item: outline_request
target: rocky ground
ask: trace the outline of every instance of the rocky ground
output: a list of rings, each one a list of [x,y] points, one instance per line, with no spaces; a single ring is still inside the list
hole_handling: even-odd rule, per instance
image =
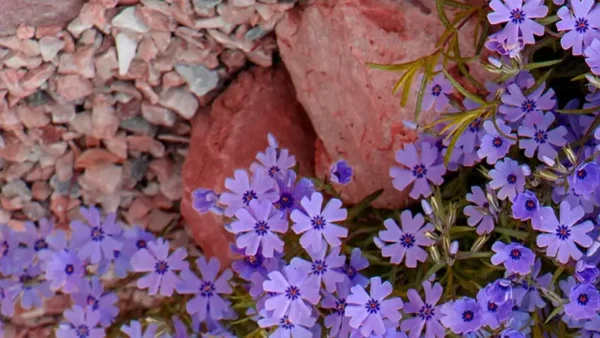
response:
[[[190,192],[199,186],[223,190],[223,181],[238,167],[248,167],[255,154],[267,146],[266,134],[271,131],[283,146],[294,152],[304,174],[323,176],[332,162],[343,157],[354,167],[355,179],[343,192],[344,199],[351,203],[380,188],[387,188],[377,206],[396,207],[406,204],[405,195],[393,191],[387,170],[393,159],[393,152],[413,136],[403,128],[402,120],[413,118],[415,98],[411,98],[406,108],[398,109],[398,98],[389,93],[398,75],[368,68],[365,64],[406,62],[433,51],[443,28],[437,24],[434,1],[415,2],[388,0],[164,0],[63,0],[51,2],[40,0],[0,0],[0,185],[0,220],[19,230],[26,220],[53,216],[63,227],[78,216],[79,205],[98,205],[106,212],[116,211],[124,221],[159,231],[172,223],[187,228],[206,253],[230,260],[225,248],[229,240],[220,220],[211,215],[198,215],[190,207]],[[47,336],[55,314],[61,314],[66,300],[59,297],[48,302],[43,310],[19,314],[7,330],[9,336],[32,337]],[[181,245],[188,242],[183,231],[175,235]],[[472,40],[473,29],[468,27],[461,33]],[[465,55],[472,50],[465,38]]]

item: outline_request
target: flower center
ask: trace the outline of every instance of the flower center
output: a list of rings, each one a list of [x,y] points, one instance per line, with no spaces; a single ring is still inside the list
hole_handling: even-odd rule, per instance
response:
[[[345,265],[344,270],[346,274],[349,278],[349,279],[353,279],[356,275],[356,269],[354,268],[350,265]]]
[[[315,275],[322,275],[326,273],[327,271],[327,265],[325,261],[319,260],[315,260],[312,265],[312,274]]]
[[[26,284],[26,283],[30,283],[33,279],[33,277],[28,274],[23,274],[25,275],[21,275],[19,279],[21,283]]]
[[[345,313],[346,303],[344,298],[340,298],[335,304],[336,304],[335,309],[336,313],[340,316],[344,316]]]
[[[587,176],[587,170],[585,169],[578,169],[576,173],[577,178],[582,180],[586,178]]]
[[[517,24],[521,24],[525,20],[526,16],[525,12],[521,9],[520,8],[516,8],[516,9],[511,10],[510,15],[510,19],[512,23]]]
[[[94,310],[97,310],[99,307],[99,303],[97,299],[91,295],[88,295],[87,299],[86,301],[88,306],[92,306],[93,311]]]
[[[274,177],[279,171],[280,173],[280,170],[278,166],[271,166],[268,170],[268,175],[272,177]]]
[[[427,321],[434,317],[435,313],[435,308],[430,304],[425,303],[421,308],[419,311],[419,315],[422,320],[426,320]]]
[[[404,233],[400,238],[400,243],[403,247],[408,248],[410,248],[414,246],[416,240],[414,236],[412,234]]]
[[[94,241],[102,241],[104,237],[104,232],[102,228],[98,227],[94,227],[91,231],[91,239]]]
[[[37,252],[41,250],[49,248],[48,247],[48,245],[44,238],[39,238],[34,244],[34,250]]]
[[[260,221],[256,223],[254,228],[255,232],[258,236],[262,236],[266,235],[270,228],[268,225],[268,223],[264,221]]]
[[[367,310],[369,314],[375,314],[379,312],[380,310],[380,304],[377,300],[373,299],[370,299],[365,305],[365,307]]]
[[[315,230],[321,230],[325,227],[326,223],[324,218],[323,217],[319,215],[320,216],[316,216],[311,220],[311,224]]]
[[[243,203],[248,206],[251,200],[252,201],[253,199],[257,199],[257,195],[255,191],[249,190],[244,193],[242,197]]]
[[[496,312],[498,307],[496,303],[494,302],[488,301],[488,305],[487,306],[488,312]],[[463,316],[464,318],[464,314],[463,312]]]
[[[169,270],[169,266],[167,262],[163,261],[157,261],[155,265],[155,273],[160,274],[158,275],[163,275]]]
[[[78,338],[85,338],[89,336],[89,330],[88,326],[82,324],[82,325],[77,326],[76,330],[76,334]]]
[[[71,264],[67,264],[65,268],[65,272],[68,276],[69,275],[73,274],[74,270],[74,266]]]
[[[589,302],[589,298],[587,294],[586,293],[582,293],[577,296],[577,301],[580,305],[584,306]]]
[[[262,256],[256,255],[249,255],[244,257],[247,264],[253,267],[257,267],[262,265],[263,259],[262,261]]]
[[[417,178],[421,178],[425,176],[427,174],[427,170],[424,164],[418,164],[416,165],[415,165],[412,171],[413,176],[414,176]]]
[[[462,318],[464,322],[471,322],[474,318],[474,312],[470,310],[467,310],[462,313]]]
[[[139,239],[136,243],[137,248],[139,249],[146,248],[147,246],[147,242],[144,240],[143,239]]]
[[[473,133],[478,132],[480,129],[481,123],[481,119],[477,118],[479,119],[477,119],[473,121],[469,124],[469,131]]]
[[[295,286],[290,286],[286,289],[285,293],[286,297],[291,300],[295,300],[299,298],[301,294],[299,288]]]
[[[575,29],[578,33],[582,34],[586,33],[589,27],[589,23],[587,19],[585,18],[577,18],[575,22]]]
[[[0,245],[1,251],[2,249],[2,254],[3,256],[7,256],[10,247],[7,241],[5,241]]]
[[[516,260],[520,260],[522,254],[521,250],[515,248],[510,251],[510,255],[511,259]]]
[[[442,91],[442,89],[440,85],[439,84],[435,84],[434,86],[433,84],[431,91],[432,95],[436,97],[440,95]]]
[[[500,148],[503,144],[503,139],[498,136],[496,136],[492,141],[492,143],[493,147],[498,148]]]
[[[294,328],[294,324],[290,321],[287,315],[286,315],[280,319],[280,326],[285,329],[287,330],[291,330]]]
[[[548,138],[546,131],[540,130],[539,130],[535,133],[534,138],[535,142],[541,144],[547,143],[546,142]]]
[[[119,250],[114,250],[113,252],[115,259],[120,257],[121,254]]]
[[[291,209],[293,207],[294,203],[294,198],[288,193],[282,193],[280,197],[279,201],[276,202],[275,205],[279,210]]]
[[[525,207],[527,211],[531,211],[535,209],[536,205],[535,201],[528,199],[525,203]]]
[[[508,174],[510,175],[507,175],[507,183],[510,184],[515,184],[517,180],[517,179],[516,175],[512,174]]]
[[[571,231],[567,226],[563,225],[559,225],[556,229],[556,235],[559,239],[564,240],[568,239],[570,237]]]
[[[523,112],[527,113],[531,112],[536,109],[536,105],[535,101],[531,100],[527,100],[523,102],[521,106]]]
[[[214,293],[215,289],[215,287],[213,283],[208,281],[206,281],[202,283],[200,287],[200,292],[202,297],[212,297]]]

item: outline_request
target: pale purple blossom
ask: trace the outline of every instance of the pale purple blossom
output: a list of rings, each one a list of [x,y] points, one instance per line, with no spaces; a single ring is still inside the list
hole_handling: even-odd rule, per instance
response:
[[[60,324],[56,332],[56,338],[101,338],[105,337],[105,330],[98,327],[100,319],[100,313],[89,308],[85,309],[79,306],[73,306],[72,308],[65,311],[64,316],[68,322]]]
[[[54,225],[52,221],[44,218],[39,221],[37,227],[34,222],[25,222],[25,231],[18,233],[20,241],[30,248],[34,250],[37,255],[47,255],[46,251],[50,248],[48,247],[47,238],[51,233],[53,229]]]
[[[158,324],[149,324],[144,332],[143,332],[141,323],[133,319],[129,325],[124,324],[121,328],[121,331],[128,335],[129,338],[156,338],[156,332],[158,329]]]
[[[286,172],[287,170],[292,168],[296,163],[295,156],[289,154],[288,149],[281,149],[270,146],[263,152],[259,152],[256,156],[257,162],[252,163],[249,170],[254,173],[261,171],[265,172],[271,177],[275,177]]]
[[[473,298],[464,297],[454,301],[448,302],[442,305],[440,309],[442,314],[441,323],[446,327],[456,334],[464,334],[476,331],[483,325],[483,313],[480,305]]]
[[[560,223],[551,207],[545,207],[540,211],[541,223],[540,231],[544,233],[538,235],[536,243],[540,248],[546,248],[546,255],[550,257],[556,257],[560,263],[566,264],[571,257],[576,261],[580,259],[583,255],[579,248],[574,244],[576,243],[583,247],[588,247],[592,245],[593,241],[587,233],[593,230],[594,227],[592,221],[586,221],[578,223],[584,216],[583,208],[580,206],[571,207],[568,202],[564,201],[560,205]]]
[[[517,194],[517,196],[512,200],[512,204],[511,208],[512,212],[512,218],[524,221],[532,219],[531,220],[534,230],[539,226],[539,214],[540,208],[539,201],[537,197],[531,190],[526,190],[521,193]]]
[[[534,264],[530,277],[531,278],[522,279],[517,286],[513,288],[513,299],[515,300],[515,304],[523,311],[533,312],[537,308],[542,308],[546,306],[546,304],[540,294],[539,288],[543,288],[553,292],[554,286],[552,283],[552,273],[547,273],[541,276],[539,276],[541,269],[541,260],[537,259]]]
[[[347,290],[356,285],[360,285],[364,287],[368,284],[369,279],[359,272],[369,267],[369,262],[367,258],[363,256],[360,248],[354,248],[351,253],[348,263],[343,266],[340,271],[344,273],[346,277],[338,288],[338,292],[344,289]]]
[[[292,211],[297,209],[302,210],[301,202],[302,198],[310,196],[315,191],[313,182],[307,178],[303,177],[296,181],[297,175],[293,170],[288,170],[287,174],[278,176],[275,179],[278,189],[278,197],[277,201],[273,203],[276,208],[284,213],[284,218],[287,218]]]
[[[0,279],[0,313],[5,316],[11,317],[14,313],[16,298],[18,294],[18,287],[16,282],[12,280],[8,279]]]
[[[471,188],[471,192],[466,195],[466,200],[473,203],[476,205],[469,205],[465,207],[463,211],[466,216],[468,216],[467,223],[470,227],[477,226],[476,232],[480,235],[492,232],[496,221],[497,221],[497,212],[490,204],[483,190],[478,186],[474,186]]]
[[[350,317],[350,326],[355,329],[359,329],[362,336],[370,336],[371,334],[382,335],[386,332],[386,328],[384,324],[384,320],[388,319],[394,322],[400,321],[401,315],[399,311],[403,306],[403,301],[398,297],[386,299],[393,291],[392,285],[387,281],[383,283],[379,277],[370,278],[370,293],[368,294],[362,286],[358,285],[352,287],[351,292],[347,299],[347,303],[345,316]]]
[[[477,301],[481,309],[483,317],[482,319],[484,324],[488,326],[492,329],[497,329],[508,319],[513,307],[513,301],[509,300],[501,303],[491,297],[489,291],[491,285],[489,285],[477,292]]]
[[[439,162],[439,150],[428,143],[422,143],[420,154],[414,144],[406,144],[403,149],[396,152],[396,161],[400,163],[403,167],[392,166],[390,169],[390,175],[393,179],[393,187],[402,192],[409,185],[414,182],[413,186],[410,192],[409,196],[415,200],[421,196],[426,197],[431,195],[433,191],[429,182],[438,185],[443,184],[443,176],[446,170],[443,164]]]
[[[288,220],[283,218],[283,213],[275,208],[271,202],[267,201],[252,200],[249,204],[249,207],[240,209],[235,213],[237,219],[230,224],[231,230],[236,236],[236,244],[238,248],[245,248],[245,255],[256,255],[260,247],[262,255],[268,258],[273,257],[276,252],[283,252],[284,242],[276,234],[284,234],[288,229]]]
[[[301,204],[305,211],[295,210],[291,213],[291,219],[295,224],[291,227],[296,234],[301,234],[300,243],[303,248],[318,251],[327,243],[333,247],[340,246],[341,242],[340,238],[345,238],[348,233],[348,229],[334,223],[345,220],[347,216],[347,209],[341,208],[342,202],[338,199],[331,199],[323,209],[323,195],[315,191],[310,197],[302,197]]]
[[[340,255],[340,247],[331,248],[330,252],[326,256],[327,250],[327,246],[323,246],[320,251],[307,250],[312,262],[310,262],[298,257],[294,257],[289,264],[296,267],[305,273],[309,275],[309,279],[314,279],[315,284],[321,287],[321,283],[325,284],[325,289],[331,293],[335,292],[337,284],[343,282],[345,276],[342,272],[338,271],[344,264],[345,260],[344,256]]]
[[[263,318],[258,321],[258,325],[262,328],[267,328],[277,326],[277,329],[271,333],[270,338],[301,338],[314,337],[314,336],[310,329],[315,325],[316,318],[312,317],[301,318],[297,320],[292,320],[286,315],[281,318],[269,317],[267,311],[262,311]]]
[[[443,108],[449,104],[449,99],[447,95],[452,92],[452,86],[450,82],[445,78],[444,74],[440,73],[433,77],[426,87],[425,92],[423,97],[422,106],[423,111],[427,111],[433,108],[437,112],[441,112]]]
[[[333,337],[348,337],[351,330],[349,323],[351,318],[345,317],[345,310],[347,305],[346,300],[349,293],[349,289],[347,290],[339,290],[337,297],[331,293],[327,292],[321,303],[321,307],[332,310],[330,314],[325,317],[324,321],[325,327],[330,329],[329,335]]]
[[[567,141],[565,137],[567,134],[567,129],[563,126],[559,126],[553,129],[549,129],[555,118],[551,112],[544,114],[538,111],[534,111],[526,117],[524,122],[518,129],[518,134],[522,137],[519,141],[519,148],[524,150],[526,156],[532,159],[536,151],[538,159],[543,160],[544,156],[551,159],[555,159],[558,153],[556,148],[564,146]]]
[[[9,275],[22,269],[25,265],[30,263],[34,257],[34,252],[33,248],[29,247],[24,248],[19,246],[20,240],[19,235],[6,224],[0,224],[0,274]]]
[[[70,225],[71,229],[71,245],[77,251],[78,255],[81,260],[89,259],[92,264],[98,264],[102,259],[113,260],[115,251],[121,250],[123,244],[115,238],[123,231],[116,221],[116,213],[108,213],[102,222],[99,209],[93,207],[80,209],[81,215],[86,219],[86,223],[76,220],[71,221]]]
[[[594,39],[584,51],[585,60],[589,67],[592,73],[596,75],[600,75],[600,40]]]
[[[225,187],[232,192],[223,192],[218,201],[228,206],[224,211],[224,216],[231,217],[240,209],[248,206],[251,201],[256,199],[261,200],[265,200],[271,202],[277,201],[278,195],[275,189],[275,180],[263,171],[259,170],[253,174],[251,180],[245,170],[235,170],[234,175],[234,179],[228,178],[225,181]]]
[[[331,167],[329,171],[331,182],[342,185],[347,185],[352,181],[353,171],[352,167],[348,165],[348,163],[344,160],[339,160],[334,163]]]
[[[498,190],[497,195],[498,199],[503,200],[507,199],[512,201],[518,193],[524,192],[525,178],[522,169],[519,163],[509,158],[504,158],[506,159],[497,162],[494,168],[488,173],[492,179],[489,184],[490,188]]]
[[[497,118],[496,123],[501,133],[496,128],[491,120],[486,120],[483,125],[486,133],[482,138],[480,149],[476,152],[481,159],[486,158],[487,164],[495,164],[497,160],[504,157],[508,152],[511,146],[516,143],[515,135],[511,133],[511,127],[506,125],[503,120]]]
[[[186,303],[186,309],[189,314],[197,317],[200,321],[211,320],[220,320],[224,318],[229,310],[229,304],[220,295],[231,294],[233,291],[228,281],[234,276],[231,270],[227,268],[219,277],[220,262],[216,257],[212,257],[207,263],[206,257],[199,257],[196,261],[196,265],[200,274],[200,279],[195,273],[188,269],[183,270],[180,275],[182,281],[177,286],[177,292],[184,294],[192,294],[196,296]]]
[[[582,55],[583,51],[589,46],[595,38],[600,38],[600,32],[596,29],[600,28],[600,20],[598,8],[594,6],[595,0],[569,0],[572,11],[566,6],[561,7],[556,14],[561,20],[556,23],[558,32],[569,31],[561,37],[561,45],[563,49],[567,50],[571,47],[573,55]]]
[[[192,205],[194,209],[201,214],[204,214],[210,211],[220,215],[221,211],[217,205],[219,198],[215,191],[209,189],[199,188],[192,191]]]
[[[594,285],[589,283],[583,283],[581,284],[577,284],[570,290],[569,299],[569,303],[565,304],[564,310],[567,315],[576,320],[587,319],[591,319],[598,315],[598,311],[600,310],[600,293]]]
[[[523,50],[524,44],[522,37],[518,38],[517,42],[513,44],[508,44],[506,37],[501,37],[497,34],[493,34],[488,37],[485,46],[488,50],[497,52],[501,55],[511,57],[509,58],[514,58]]]
[[[55,291],[59,289],[66,293],[71,293],[77,290],[80,285],[85,272],[85,269],[83,263],[75,252],[71,250],[62,250],[55,253],[47,264],[46,271],[46,279],[51,282],[50,287]]]
[[[574,192],[580,195],[588,195],[592,193],[600,184],[600,166],[593,162],[587,162],[580,164],[568,178],[568,182],[570,186]]]
[[[541,36],[544,34],[544,27],[533,19],[546,17],[548,11],[548,7],[544,6],[542,0],[528,0],[524,2],[523,0],[506,0],[502,2],[498,0],[492,0],[489,5],[494,11],[486,16],[491,24],[507,23],[503,30],[495,34],[501,39],[506,38],[509,45],[514,45],[518,43],[520,36],[525,44],[533,44],[535,41],[534,35]]]
[[[509,85],[508,89],[509,91],[501,96],[502,104],[499,109],[500,113],[504,114],[507,121],[516,122],[529,115],[534,112],[548,111],[554,108],[556,101],[554,98],[555,94],[552,88],[544,93],[545,87],[543,83],[532,92],[526,96],[523,93],[520,87],[516,84]]]
[[[500,241],[496,241],[492,247],[492,251],[496,253],[491,258],[492,264],[496,265],[503,264],[507,271],[511,273],[516,273],[521,275],[525,275],[531,272],[535,259],[535,254],[528,248],[518,243],[505,244]]]
[[[437,337],[441,338],[445,336],[445,330],[439,321],[441,317],[441,310],[439,305],[437,305],[442,295],[443,289],[439,282],[433,285],[428,280],[422,283],[425,295],[425,302],[415,289],[408,289],[407,295],[410,302],[404,304],[404,313],[409,314],[414,314],[414,317],[406,319],[401,322],[401,327],[402,331],[409,332],[409,337],[414,338],[418,337],[433,338]],[[421,334],[425,331],[424,335]]]
[[[119,308],[115,305],[119,299],[116,294],[111,292],[109,293],[104,291],[104,287],[98,278],[93,278],[89,281],[84,281],[78,291],[72,294],[72,299],[75,305],[80,306],[83,308],[90,308],[94,311],[98,311],[100,314],[100,324],[105,327],[109,326],[119,312]]]
[[[20,303],[22,308],[28,310],[34,308],[42,308],[44,299],[49,299],[55,294],[50,288],[50,282],[44,278],[40,263],[35,263],[24,268],[20,273],[14,276],[19,280],[9,292],[14,295],[15,299],[20,298]]]
[[[416,268],[417,262],[425,262],[428,256],[426,251],[421,247],[427,247],[433,245],[435,241],[425,236],[425,233],[434,231],[434,226],[429,223],[425,224],[425,220],[422,214],[418,213],[413,217],[410,210],[404,210],[400,217],[401,223],[401,227],[391,218],[384,221],[385,230],[379,232],[379,239],[387,244],[382,248],[382,257],[391,257],[390,262],[398,265],[405,259],[405,265],[410,268]]]
[[[187,253],[185,249],[181,248],[177,249],[169,256],[169,242],[161,238],[159,238],[154,241],[147,243],[147,247],[140,250],[132,256],[131,261],[132,270],[136,272],[149,272],[137,280],[137,285],[140,289],[144,289],[148,288],[148,295],[155,295],[160,292],[164,296],[171,296],[180,280],[180,279],[174,272],[188,268],[188,264],[185,260]]]

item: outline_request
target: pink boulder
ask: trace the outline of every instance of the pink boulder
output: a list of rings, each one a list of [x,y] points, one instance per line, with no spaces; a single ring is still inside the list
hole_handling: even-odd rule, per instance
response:
[[[58,1],[38,0],[4,0],[0,2],[0,35],[14,34],[21,23],[31,26],[39,26],[55,24],[66,24],[78,15],[85,0],[62,0]]]
[[[233,176],[234,169],[249,168],[257,153],[267,148],[267,135],[270,131],[277,139],[281,146],[289,149],[299,163],[302,174],[311,175],[313,171],[315,135],[311,125],[301,105],[296,101],[294,89],[288,75],[284,69],[278,68],[267,69],[255,67],[239,75],[227,89],[214,101],[209,115],[200,113],[194,120],[189,152],[183,167],[183,178],[184,192],[181,207],[181,211],[194,238],[208,256],[217,256],[224,262],[229,262],[234,258],[229,249],[229,245],[233,238],[224,228],[224,219],[210,213],[202,215],[196,212],[191,206],[191,192],[197,188],[202,187],[220,192],[224,191],[224,179]]]
[[[400,107],[399,96],[393,96],[390,91],[401,74],[368,68],[367,63],[400,63],[414,60],[432,53],[444,29],[439,20],[433,0],[413,1],[378,0],[333,0],[313,2],[304,8],[294,8],[276,27],[277,40],[281,55],[297,91],[297,97],[311,119],[319,139],[316,152],[316,177],[325,177],[331,163],[341,158],[347,160],[354,170],[353,183],[341,188],[345,202],[355,203],[377,189],[384,188],[385,192],[374,204],[378,207],[401,207],[408,202],[407,193],[394,190],[388,169],[394,162],[394,152],[415,138],[413,133],[404,129],[402,121],[413,120],[418,87],[417,80],[413,84],[413,92],[405,108]],[[473,55],[473,27],[468,24],[461,31],[461,49],[464,57]],[[420,116],[430,122],[435,113],[425,112]]]

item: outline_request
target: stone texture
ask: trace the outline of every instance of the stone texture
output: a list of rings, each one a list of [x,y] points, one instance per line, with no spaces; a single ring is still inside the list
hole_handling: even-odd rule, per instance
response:
[[[267,133],[272,132],[283,147],[289,148],[296,158],[304,175],[312,174],[315,134],[301,106],[295,99],[294,89],[284,69],[264,69],[255,67],[240,74],[222,95],[213,102],[210,115],[199,114],[194,121],[189,153],[184,164],[182,177],[184,186],[181,210],[194,237],[205,253],[210,256],[218,256],[222,261],[230,261],[232,257],[228,248],[228,243],[232,238],[225,230],[221,219],[211,214],[200,215],[194,211],[191,205],[191,192],[201,186],[223,192],[225,178],[232,176],[235,168],[248,168],[253,161],[257,151],[263,151],[267,146]]]
[[[320,139],[316,154],[316,170],[318,178],[325,176],[331,163],[341,158],[347,160],[354,170],[354,181],[341,189],[344,201],[354,203],[378,189],[384,188],[385,192],[374,204],[379,207],[401,207],[407,203],[407,194],[394,190],[388,170],[394,161],[394,152],[415,137],[403,128],[402,120],[413,120],[417,94],[410,96],[407,106],[403,109],[399,105],[399,98],[391,95],[391,89],[399,77],[398,73],[370,69],[365,63],[398,63],[410,61],[429,54],[435,50],[435,45],[444,30],[437,17],[434,0],[422,0],[419,6],[409,1],[377,0],[344,1],[331,0],[323,2],[316,1],[302,9],[297,7],[286,14],[276,27],[277,40],[280,53],[295,86],[298,99],[306,110]],[[473,29],[468,24],[461,32],[461,52],[465,55],[473,55]],[[422,113],[423,120],[431,120],[433,113]],[[413,89],[416,94],[418,85],[415,80]]]
[[[79,12],[85,0],[62,0],[58,1],[36,0],[4,0],[0,2],[0,13],[2,13],[2,20],[0,20],[0,35],[11,34],[15,32],[20,24],[26,24],[32,26],[37,26],[68,22],[79,14]]]

